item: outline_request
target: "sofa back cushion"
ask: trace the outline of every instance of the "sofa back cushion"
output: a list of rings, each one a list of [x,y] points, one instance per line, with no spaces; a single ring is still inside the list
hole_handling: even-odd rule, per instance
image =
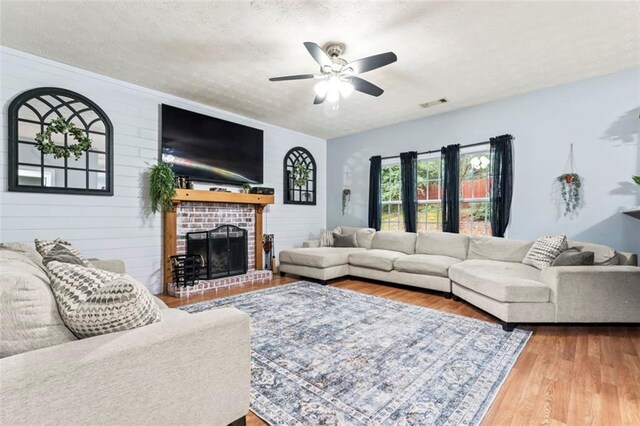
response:
[[[354,233],[356,234],[356,240],[357,246],[363,248],[367,249],[371,249],[372,242],[375,234],[376,234],[376,230],[372,228],[365,228],[344,226],[340,226],[335,228],[333,232],[339,233],[343,235]]]
[[[466,260],[470,242],[470,236],[444,232],[421,232],[417,234],[416,247],[416,253],[421,254],[437,255],[453,257]]]
[[[38,255],[34,248],[22,250],[19,245],[11,244],[0,244],[0,358],[68,342],[76,340],[75,336],[65,326],[59,314],[55,299],[52,293],[47,275],[42,268],[40,261],[36,262]]]
[[[481,259],[511,262],[522,262],[534,242],[532,241],[508,239],[504,238],[483,236],[472,236],[470,242],[468,254],[468,259]]]
[[[594,253],[594,265],[608,266],[611,265],[618,265],[620,262],[617,252],[613,249],[604,245],[567,240],[569,248],[575,248],[583,252],[589,251]]]
[[[417,233],[389,231],[383,231],[381,232],[376,232],[371,247],[373,249],[378,249],[396,251],[408,254],[415,254],[416,238]]]

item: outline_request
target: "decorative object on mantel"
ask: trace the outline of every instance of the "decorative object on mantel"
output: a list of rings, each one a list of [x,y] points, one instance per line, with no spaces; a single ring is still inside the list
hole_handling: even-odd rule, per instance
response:
[[[309,151],[302,147],[295,147],[288,151],[284,158],[283,164],[284,194],[284,204],[316,205],[316,188],[317,172],[315,160]]]
[[[77,160],[92,147],[91,139],[87,137],[85,132],[78,128],[72,123],[61,117],[59,117],[49,124],[44,132],[37,133],[35,138],[36,144],[36,148],[44,154],[53,154],[55,159],[64,158],[68,158],[72,153]],[[77,143],[69,144],[67,142],[66,146],[62,146],[55,143],[52,139],[52,133],[67,135],[71,135]]]
[[[166,212],[172,210],[172,200],[176,193],[176,185],[177,179],[170,165],[160,161],[159,163],[151,167],[149,175],[149,186],[151,202],[151,211],[154,213],[162,211]],[[183,180],[179,178],[180,184],[182,184]]]
[[[577,211],[581,204],[580,191],[582,184],[580,177],[577,173],[574,172],[573,147],[573,142],[570,146],[570,150],[568,160],[568,172],[561,175],[556,178],[560,185],[561,196],[564,203],[564,215],[567,216]]]
[[[247,183],[243,183],[240,192],[243,193],[247,194],[251,192],[250,191],[252,187],[251,185]]]
[[[263,234],[263,248],[265,252],[265,269],[274,271],[274,263],[275,259],[274,250],[274,234]]]
[[[43,87],[26,91],[16,97],[8,106],[8,191],[73,194],[80,195],[113,195],[113,126],[105,112],[96,104],[81,94],[61,88]]]

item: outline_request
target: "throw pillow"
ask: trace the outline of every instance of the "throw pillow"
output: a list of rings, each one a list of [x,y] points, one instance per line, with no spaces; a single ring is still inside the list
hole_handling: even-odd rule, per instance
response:
[[[61,317],[68,328],[79,338],[83,338],[132,329],[160,321],[161,313],[150,292],[140,283],[126,275],[109,272],[92,267],[88,267],[55,261],[49,261],[48,270],[51,281],[51,285]]]
[[[86,266],[83,260],[77,256],[66,246],[58,243],[45,254],[42,261],[43,265],[46,266],[49,262],[54,261],[60,261],[58,262],[73,264]]]
[[[52,248],[58,244],[62,245],[66,248],[75,256],[80,259],[85,266],[90,266],[91,264],[71,243],[65,240],[58,238],[52,241],[34,239],[36,249],[40,255],[44,257]]]
[[[320,234],[320,239],[319,243],[320,247],[332,247],[333,245],[333,235],[331,231],[325,229],[321,229]]]
[[[533,266],[539,269],[546,267],[551,266],[560,253],[567,249],[568,245],[565,234],[560,236],[545,236],[537,239],[533,244],[522,261],[523,264]]]
[[[595,256],[594,252],[588,251],[583,252],[577,249],[573,248],[562,252],[555,260],[551,266],[573,266],[590,265],[594,265],[594,260]]]
[[[343,235],[333,232],[333,247],[357,247],[356,234],[352,233]]]

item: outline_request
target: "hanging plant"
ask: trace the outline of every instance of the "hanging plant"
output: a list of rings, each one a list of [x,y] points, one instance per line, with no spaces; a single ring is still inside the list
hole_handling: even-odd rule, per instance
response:
[[[351,190],[347,188],[344,188],[342,192],[342,214],[344,217],[346,210],[346,209],[351,197]]]
[[[575,173],[566,173],[557,177],[557,181],[560,182],[561,190],[561,194],[564,204],[564,215],[566,216],[576,211],[581,206],[580,189],[582,184],[579,175]]]
[[[92,147],[92,141],[86,135],[84,131],[78,128],[73,123],[67,122],[64,118],[60,117],[49,124],[44,132],[36,134],[35,138],[36,144],[36,148],[45,154],[53,154],[54,158],[68,158],[72,153],[77,160],[87,151]],[[52,133],[63,134],[70,134],[77,143],[69,144],[66,147],[55,144],[52,139]]]
[[[634,182],[638,185],[640,185],[640,176],[633,176],[632,178]]]
[[[297,161],[294,165],[293,170],[293,182],[295,186],[302,187],[306,185],[309,179],[310,173],[309,169],[301,162]]]
[[[151,211],[154,213],[161,211],[171,211],[173,207],[172,200],[175,196],[176,192],[176,177],[170,165],[166,163],[161,162],[151,167],[149,176],[150,180]]]

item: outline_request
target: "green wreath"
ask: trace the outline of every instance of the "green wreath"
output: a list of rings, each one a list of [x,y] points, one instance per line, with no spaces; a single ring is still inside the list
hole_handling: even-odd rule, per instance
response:
[[[298,187],[302,187],[306,185],[309,179],[310,175],[310,171],[302,162],[298,161],[294,164],[293,171],[293,181],[294,185]]]
[[[78,128],[73,124],[61,117],[52,121],[43,133],[39,133],[35,135],[36,148],[45,154],[53,154],[54,158],[68,158],[72,153],[77,161],[92,145],[92,141],[86,136],[84,131]],[[77,143],[73,144],[67,144],[67,147],[55,144],[50,137],[53,133],[66,134],[71,134]]]

